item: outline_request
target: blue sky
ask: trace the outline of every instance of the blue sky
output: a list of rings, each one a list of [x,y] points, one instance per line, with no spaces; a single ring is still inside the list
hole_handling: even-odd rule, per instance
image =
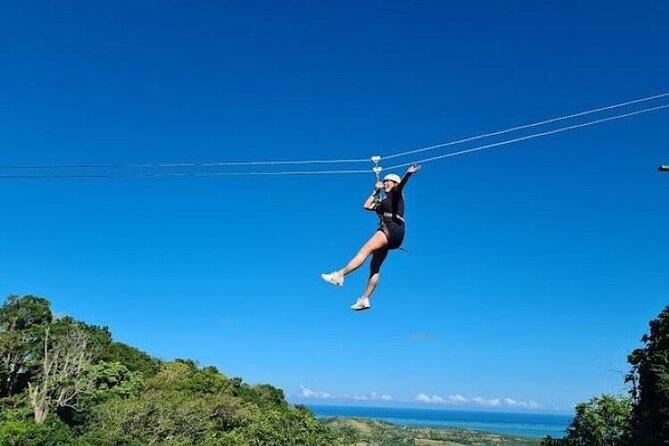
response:
[[[408,405],[516,410],[567,411],[575,404],[601,392],[624,392],[621,373],[627,371],[626,357],[666,303],[669,292],[667,234],[669,177],[654,170],[661,163],[669,163],[668,111],[660,111],[425,165],[406,190],[408,228],[404,252],[390,253],[370,312],[352,313],[347,307],[362,293],[367,267],[350,277],[342,290],[323,284],[318,274],[340,267],[374,231],[377,220],[360,207],[372,186],[373,175],[0,181],[0,294],[36,294],[50,299],[56,312],[109,327],[116,338],[165,359],[185,356],[253,383],[268,382],[284,389],[293,402]],[[394,153],[669,91],[667,4],[659,1],[635,3],[633,8],[608,2],[383,2],[102,2],[4,2],[0,26],[0,145],[1,165],[142,162],[192,162],[363,158]]]

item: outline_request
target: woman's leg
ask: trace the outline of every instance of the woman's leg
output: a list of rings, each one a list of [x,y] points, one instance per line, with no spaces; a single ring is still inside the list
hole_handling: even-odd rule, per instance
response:
[[[379,279],[381,265],[382,265],[388,254],[388,248],[383,248],[378,250],[374,251],[371,263],[370,274],[365,291],[362,297],[370,298],[376,287],[378,283]]]
[[[387,246],[388,244],[388,240],[385,234],[381,231],[377,231],[363,246],[359,251],[349,262],[345,267],[337,272],[339,277],[343,277],[361,266],[370,254]]]

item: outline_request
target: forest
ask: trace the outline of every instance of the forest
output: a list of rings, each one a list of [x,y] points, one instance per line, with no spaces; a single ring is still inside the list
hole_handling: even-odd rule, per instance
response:
[[[373,444],[442,444],[531,444],[532,440],[468,434],[464,431],[412,429],[360,420],[317,420],[306,406],[288,404],[282,390],[268,384],[247,384],[239,377],[229,377],[213,366],[201,367],[191,359],[161,360],[124,343],[114,341],[108,328],[88,324],[68,316],[55,318],[48,299],[30,295],[22,296],[10,295],[0,309],[0,444],[14,446],[63,445],[143,445],[147,444],[194,445],[334,445]],[[625,378],[629,394],[597,396],[575,407],[575,415],[563,438],[545,438],[540,443],[545,446],[654,446],[669,443],[669,305],[650,323],[649,332],[641,337],[642,345],[628,356],[630,369]]]

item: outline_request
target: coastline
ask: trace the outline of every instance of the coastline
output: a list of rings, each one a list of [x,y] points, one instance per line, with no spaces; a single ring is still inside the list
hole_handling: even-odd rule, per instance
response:
[[[333,418],[373,420],[377,420],[399,426],[421,428],[464,430],[492,434],[519,436],[537,439],[550,435],[554,438],[562,438],[573,415],[563,414],[529,413],[523,412],[505,412],[462,410],[433,408],[381,407],[364,406],[320,405],[311,404],[307,406],[318,419]]]

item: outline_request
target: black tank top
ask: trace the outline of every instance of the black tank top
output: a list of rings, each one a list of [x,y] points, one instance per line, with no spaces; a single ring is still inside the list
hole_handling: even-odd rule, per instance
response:
[[[389,191],[386,195],[382,201],[377,205],[376,209],[376,213],[381,216],[385,213],[390,213],[394,215],[404,216],[405,206],[403,194],[401,188],[396,187]],[[394,220],[400,223],[403,223],[398,220]]]

